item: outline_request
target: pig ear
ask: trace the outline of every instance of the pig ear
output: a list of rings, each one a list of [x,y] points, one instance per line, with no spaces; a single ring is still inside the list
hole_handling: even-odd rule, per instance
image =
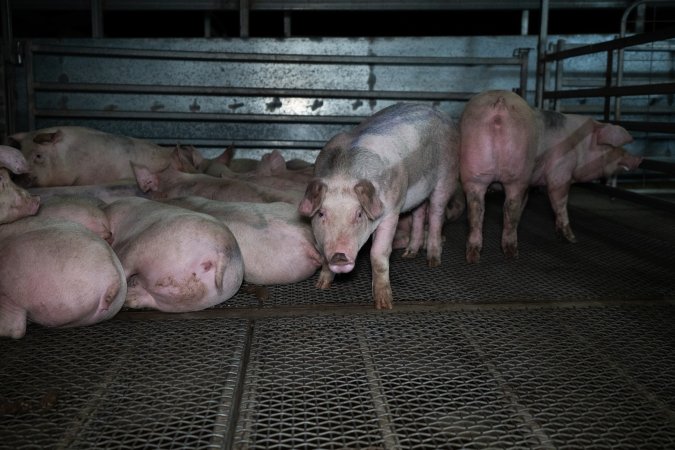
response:
[[[0,167],[4,167],[16,174],[26,173],[29,172],[29,166],[23,154],[17,149],[13,147],[2,145],[0,145]]]
[[[270,153],[264,155],[259,166],[264,170],[268,170],[270,175],[276,175],[284,173],[286,169],[286,162],[282,155],[279,151],[275,149]]]
[[[139,187],[144,193],[150,191],[157,191],[159,182],[158,180],[158,176],[150,171],[147,167],[139,164],[135,164],[132,162],[130,162],[133,171],[138,185]]]
[[[37,144],[52,144],[60,142],[62,140],[63,134],[61,130],[58,130],[52,133],[40,133],[34,136],[33,142]]]
[[[28,132],[20,132],[9,136],[9,140],[14,141],[9,143],[15,143],[18,145],[28,134]]]
[[[305,194],[298,207],[298,211],[302,216],[311,217],[317,212],[323,202],[323,201],[327,187],[325,183],[318,179],[314,179],[309,182]]]
[[[182,147],[178,143],[174,149],[171,155],[171,163],[176,169],[180,171],[193,173],[196,172],[196,167],[194,167],[191,157],[190,150]]]
[[[633,141],[633,137],[623,127],[616,125],[603,123],[599,123],[594,130],[596,134],[597,142],[599,144],[608,144],[617,147],[627,144]]]
[[[361,180],[355,185],[354,190],[360,203],[370,220],[374,220],[380,217],[383,213],[383,205],[378,196],[377,195],[375,188],[371,182],[367,180]]]
[[[225,165],[229,166],[231,162],[234,157],[236,150],[234,146],[235,145],[229,145],[221,154],[214,158],[214,161],[221,163]]]

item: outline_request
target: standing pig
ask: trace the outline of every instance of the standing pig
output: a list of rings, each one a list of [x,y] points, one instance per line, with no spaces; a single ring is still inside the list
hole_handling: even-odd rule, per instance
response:
[[[75,185],[89,185],[134,178],[129,162],[131,161],[154,169],[166,166],[172,156],[172,148],[163,147],[147,141],[125,136],[112,134],[84,127],[62,126],[14,134],[10,138],[20,144],[21,150],[29,164],[29,171],[23,182],[25,187],[68,186]]]
[[[167,200],[163,202],[208,214],[222,221],[232,231],[240,247],[244,263],[244,280],[250,283],[261,285],[284,284],[299,282],[312,276],[321,265],[321,256],[315,246],[311,227],[308,222],[298,215],[297,208],[287,203],[281,202],[269,203],[225,202],[193,196]]]
[[[534,109],[515,93],[499,90],[482,92],[467,102],[460,121],[460,174],[468,205],[469,234],[467,239],[466,260],[470,263],[479,263],[482,246],[482,231],[485,193],[491,183],[498,182],[503,185],[505,195],[501,246],[506,258],[517,258],[517,228],[526,200],[529,186],[546,186],[551,205],[555,215],[555,229],[569,242],[577,241],[570,227],[567,209],[568,194],[571,184],[611,176],[619,171],[635,169],[641,163],[641,157],[632,156],[621,147],[633,140],[627,131],[619,126],[599,122],[584,116]]]
[[[232,297],[238,290],[242,282],[244,269],[240,249],[234,236],[224,224],[208,215],[138,197],[128,197],[113,202],[103,208],[109,220],[113,237],[113,248],[119,257],[127,277],[128,287],[126,306],[133,308],[152,308],[167,312],[184,312],[201,310],[218,304]]]
[[[90,325],[109,319],[122,308],[126,294],[126,278],[119,260],[107,243],[78,223],[55,218],[26,217],[0,227],[0,336],[19,338],[24,337],[28,321],[49,327],[66,327]]]
[[[28,166],[22,154],[17,150],[8,146],[0,146],[0,224],[10,223],[23,217],[33,215],[37,213],[40,202],[40,198],[15,185],[11,178],[9,171],[16,173],[23,173],[27,170]]]
[[[411,103],[399,103],[379,111],[350,131],[336,135],[321,150],[315,162],[315,178],[309,182],[305,195],[298,208],[301,214],[312,218],[313,231],[324,260],[317,287],[328,289],[336,273],[351,272],[358,252],[372,234],[373,238],[370,254],[372,266],[372,291],[375,309],[392,309],[392,292],[389,275],[389,258],[400,212],[414,210],[413,226],[421,227],[418,231],[422,237],[425,215],[425,200],[428,200],[428,217],[427,262],[430,267],[440,266],[442,246],[441,235],[446,205],[459,186],[456,127],[448,116],[431,106]],[[402,256],[415,257],[422,239],[412,239]]]

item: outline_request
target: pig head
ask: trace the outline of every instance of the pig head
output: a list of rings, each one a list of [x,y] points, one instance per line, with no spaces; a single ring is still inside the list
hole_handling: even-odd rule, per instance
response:
[[[16,174],[28,171],[28,165],[24,157],[18,150],[8,146],[0,146],[0,224],[9,223],[26,216],[30,216],[36,214],[38,210],[40,202],[39,196],[34,196],[22,188],[16,185],[11,178],[10,171]]]
[[[332,179],[315,179],[309,183],[305,195],[298,208],[300,214],[312,218],[312,226],[315,237],[322,253],[326,259],[331,273],[343,273],[350,272],[354,267],[358,252],[377,227],[384,211],[384,207],[376,192],[374,185],[368,180],[359,180],[351,184]]]

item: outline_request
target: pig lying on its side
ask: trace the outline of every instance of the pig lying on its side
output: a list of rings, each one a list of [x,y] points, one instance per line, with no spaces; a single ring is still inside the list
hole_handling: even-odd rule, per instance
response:
[[[0,327],[0,336],[24,337],[28,321],[49,327],[67,327],[91,325],[111,318],[122,308],[126,294],[126,278],[119,260],[108,244],[82,225],[71,221],[53,218],[26,217],[11,223],[0,226]]]
[[[568,194],[572,183],[590,181],[603,177],[608,177],[622,170],[633,170],[640,164],[642,158],[631,155],[620,146],[631,142],[632,138],[626,130],[619,126],[597,122],[589,117],[538,110],[531,107],[517,94],[507,91],[486,91],[472,98],[465,107],[460,122],[460,168],[462,183],[468,205],[469,234],[467,239],[466,260],[470,263],[479,263],[482,246],[482,231],[485,193],[490,183],[499,182],[503,185],[505,196],[503,216],[502,249],[507,258],[518,257],[517,229],[527,196],[529,186],[546,186],[551,205],[556,217],[555,226],[558,233],[571,243],[576,240],[570,226],[567,209]]]
[[[128,282],[128,292],[125,305],[132,308],[152,308],[167,312],[184,312],[201,310],[218,304],[232,297],[238,290],[243,280],[244,271],[241,253],[235,237],[223,223],[208,215],[138,197],[129,197],[112,202],[104,208],[113,237],[113,248],[121,260]]]
[[[299,213],[312,218],[312,227],[324,261],[317,287],[328,288],[336,274],[353,270],[358,252],[372,234],[373,238],[370,254],[372,266],[372,289],[374,305],[377,309],[392,308],[392,293],[389,276],[389,258],[400,212],[414,210],[413,236],[403,256],[414,256],[423,240],[425,213],[425,200],[428,200],[428,236],[426,249],[428,265],[432,267],[440,265],[442,246],[441,234],[446,206],[459,186],[458,173],[457,138],[455,127],[450,117],[430,106],[410,103],[398,103],[378,112],[350,131],[336,135],[321,150],[315,162],[315,177],[309,184],[299,208]]]
[[[91,185],[124,179],[133,179],[134,175],[129,164],[130,161],[155,169],[165,167],[171,160],[173,148],[163,147],[148,141],[109,133],[84,127],[68,126],[61,126],[14,134],[10,138],[18,143],[29,165],[28,173],[22,183],[26,187],[37,187],[83,185]]]
[[[216,200],[267,203],[280,201],[296,205],[302,197],[302,191],[284,190],[256,184],[250,181],[232,177],[216,177],[204,174],[186,173],[178,170],[172,165],[168,165],[164,168],[159,170],[153,170],[145,166],[137,164],[132,164],[134,174],[140,189],[149,195],[151,199],[163,199],[187,196],[199,196]]]
[[[312,276],[321,265],[321,257],[315,246],[311,227],[298,215],[296,207],[282,202],[268,203],[224,202],[192,196],[166,200],[162,202],[209,214],[227,225],[237,239],[244,261],[244,280],[250,283],[261,285],[284,284],[299,282]]]

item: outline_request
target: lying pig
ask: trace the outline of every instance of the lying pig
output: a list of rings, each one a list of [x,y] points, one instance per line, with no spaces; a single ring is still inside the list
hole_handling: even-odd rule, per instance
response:
[[[125,275],[119,260],[107,243],[78,223],[55,218],[26,217],[0,227],[0,336],[19,338],[24,337],[28,321],[49,327],[66,327],[90,325],[109,319],[123,307],[127,287]]]
[[[630,155],[621,146],[633,140],[627,131],[619,126],[597,122],[590,117],[539,110],[531,107],[517,94],[507,91],[485,91],[473,97],[466,105],[460,120],[460,172],[468,206],[469,235],[467,240],[466,259],[469,263],[479,263],[482,244],[482,225],[484,214],[484,197],[489,185],[494,182],[502,183],[505,196],[503,216],[502,251],[507,258],[517,258],[517,229],[530,186],[546,186],[555,218],[555,230],[569,242],[577,241],[570,227],[567,209],[568,194],[571,184],[611,176],[619,171],[636,169],[642,158]]]
[[[399,103],[379,111],[350,131],[338,134],[328,141],[317,157],[315,164],[315,177],[309,184],[297,210],[303,215],[311,217],[314,234],[324,259],[317,287],[326,289],[332,283],[335,273],[350,272],[354,267],[358,251],[373,234],[370,256],[372,265],[372,291],[375,309],[392,308],[392,293],[389,276],[389,258],[400,212],[414,210],[413,226],[425,223],[425,200],[428,200],[428,236],[426,249],[428,266],[433,267],[440,265],[442,247],[441,234],[446,206],[459,186],[456,129],[450,117],[428,105],[410,103]],[[408,258],[416,255],[421,239],[411,239],[403,255]],[[417,229],[412,235],[423,236],[423,229]]]
[[[0,224],[10,223],[23,217],[30,216],[36,214],[40,204],[40,197],[32,195],[24,189],[15,185],[11,178],[10,171],[16,174],[23,173],[28,170],[28,165],[22,154],[17,150],[8,146],[0,146]]]
[[[29,164],[29,171],[23,181],[23,187],[67,186],[76,185],[90,185],[125,179],[133,179],[134,175],[129,164],[130,161],[155,169],[163,167],[171,160],[173,148],[163,147],[147,141],[125,136],[117,135],[85,127],[61,126],[13,134],[10,138],[18,143]]]
[[[133,171],[139,187],[143,192],[148,194],[151,199],[162,199],[189,196],[199,196],[215,200],[266,203],[280,201],[296,205],[302,197],[302,190],[284,190],[258,184],[235,177],[216,177],[204,174],[187,173],[177,170],[171,163],[161,170],[155,170],[139,164],[132,164]]]
[[[114,238],[112,247],[119,257],[127,277],[128,289],[125,305],[131,308],[150,308],[168,312],[184,312],[201,310],[218,304],[232,297],[238,290],[243,280],[244,271],[241,253],[235,237],[223,223],[208,215],[138,197],[129,197],[112,202],[104,208]]]
[[[192,196],[167,200],[163,202],[208,214],[220,220],[227,225],[237,239],[244,261],[244,280],[250,283],[260,285],[287,284],[302,281],[312,276],[321,265],[321,257],[315,246],[311,226],[298,215],[296,207],[284,202],[268,203],[224,202]]]

